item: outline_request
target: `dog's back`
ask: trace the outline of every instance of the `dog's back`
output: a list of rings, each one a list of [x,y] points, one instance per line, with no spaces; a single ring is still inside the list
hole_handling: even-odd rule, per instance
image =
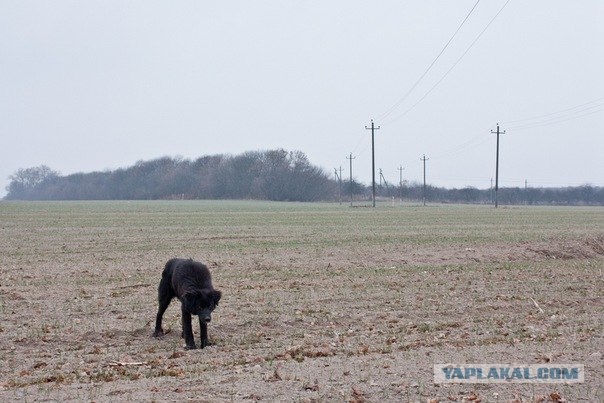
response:
[[[206,288],[211,289],[213,288],[209,269],[204,264],[188,259],[175,258],[168,261],[161,276],[168,278],[175,295],[179,297],[189,290]]]

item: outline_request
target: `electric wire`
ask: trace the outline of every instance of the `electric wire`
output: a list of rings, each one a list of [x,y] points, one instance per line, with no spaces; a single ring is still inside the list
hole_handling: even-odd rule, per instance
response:
[[[450,149],[450,150],[443,153],[434,155],[432,158],[437,159],[444,159],[449,157],[460,153],[477,147],[485,143],[491,139],[483,134],[479,134],[471,139],[457,146]]]
[[[550,113],[527,118],[520,119],[508,121],[503,121],[501,125],[508,125],[516,123],[539,119],[555,115],[566,112],[586,106],[592,104],[601,102],[604,98],[602,97],[592,101],[568,108],[555,112]],[[586,109],[592,108],[597,106],[592,106]]]
[[[470,10],[456,30],[444,46],[436,57],[424,72],[414,84],[403,97],[396,102],[392,107],[378,118],[380,120],[386,117],[392,113],[411,93],[417,86],[421,81],[424,78],[447,48],[458,33],[473,12],[481,0],[477,0],[473,7]],[[360,137],[352,152],[355,153],[363,141],[364,136],[360,136]]]
[[[515,131],[519,131],[534,128],[548,126],[557,124],[572,120],[583,118],[594,114],[599,113],[604,111],[604,109],[598,109],[590,112],[564,118],[560,117],[549,119],[539,122],[534,122],[530,124],[509,127],[505,130]],[[602,107],[603,105],[598,105],[598,107]]]
[[[499,15],[511,0],[507,0],[476,38],[465,51],[457,60],[453,65],[433,87],[416,103],[400,115],[389,122],[397,120],[405,115],[413,109],[429,95],[446,77],[453,69],[457,65],[476,43],[486,31]],[[423,78],[442,54],[448,46],[469,17],[480,1],[477,1],[462,22],[453,35],[445,45],[439,54],[413,86],[404,97],[395,104],[387,113],[381,116],[386,117],[392,113],[408,96],[411,92]],[[363,141],[362,135],[353,150],[353,153],[355,153]]]
[[[473,7],[471,9],[453,34],[444,46],[436,57],[408,91],[391,107],[384,113],[378,117],[379,121],[383,119],[390,115],[400,104],[406,100],[411,93],[418,85],[431,69],[453,40],[470,16],[474,10],[480,2],[480,0],[477,0]]]
[[[501,8],[489,22],[476,38],[445,74],[433,85],[429,91],[414,104],[409,108],[399,115],[388,122],[389,123],[393,122],[401,118],[407,114],[412,110],[428,96],[448,75],[459,63],[463,58],[471,49],[477,42],[500,14],[511,0],[507,0]]]
[[[359,155],[363,153],[357,153],[357,151],[359,147],[362,143],[365,137],[365,133],[363,133],[363,134],[359,139],[359,140],[354,148],[353,147],[352,153],[358,156]]]

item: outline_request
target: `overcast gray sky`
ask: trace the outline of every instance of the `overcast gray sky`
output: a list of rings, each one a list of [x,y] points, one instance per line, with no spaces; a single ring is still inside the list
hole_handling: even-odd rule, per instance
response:
[[[474,0],[358,1],[61,1],[0,1],[0,196],[4,195],[9,175],[19,169],[45,164],[64,174],[119,168],[144,160],[169,155],[194,159],[202,155],[279,148],[304,151],[314,163],[331,172],[341,165],[348,178],[348,153],[354,154],[354,176],[368,184],[371,177],[371,135],[365,128],[372,118],[382,128],[376,132],[376,163],[388,180],[398,182],[398,166],[403,165],[405,180],[421,181],[421,156],[426,153],[428,182],[436,185],[488,187],[495,170],[495,136],[490,134],[499,121],[507,134],[501,137],[500,186],[545,186],[591,184],[604,186],[604,0],[511,0],[497,16],[507,0],[481,0],[433,66],[429,67],[478,1]]]

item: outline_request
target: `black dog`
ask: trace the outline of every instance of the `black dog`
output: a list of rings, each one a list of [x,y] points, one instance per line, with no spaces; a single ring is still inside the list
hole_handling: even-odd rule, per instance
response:
[[[204,264],[188,259],[171,259],[166,263],[158,289],[159,308],[157,313],[155,330],[153,336],[159,337],[164,334],[161,324],[163,315],[174,296],[182,302],[182,316],[183,336],[185,340],[187,349],[196,349],[192,329],[191,315],[199,316],[200,329],[201,349],[209,345],[207,329],[207,325],[211,320],[211,313],[218,304],[221,297],[221,292],[213,288],[209,270]]]

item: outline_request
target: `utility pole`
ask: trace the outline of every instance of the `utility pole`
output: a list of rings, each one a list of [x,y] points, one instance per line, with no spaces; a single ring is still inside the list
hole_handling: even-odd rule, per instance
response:
[[[389,187],[387,182],[384,176],[383,175],[381,167],[379,170],[380,174],[380,186],[382,186],[382,178],[385,186],[386,186],[388,193],[388,197],[390,196],[389,193]]]
[[[339,171],[339,203],[341,206],[342,202],[342,168],[340,164]]]
[[[499,123],[497,123],[497,130],[495,131],[491,130],[491,134],[497,134],[496,147],[496,168],[495,189],[495,208],[499,207],[498,206],[498,186],[499,158],[499,138],[500,134],[505,134],[505,131],[501,132],[500,130]]]
[[[429,158],[427,159],[425,155],[424,153],[423,158],[420,158],[421,161],[423,161],[423,204],[425,207],[426,203],[426,161],[430,159]]]
[[[399,184],[400,188],[400,196],[401,204],[403,201],[403,170],[405,169],[401,164],[400,167],[396,169],[398,169],[400,173],[400,180]]]
[[[352,160],[357,158],[352,156],[352,153],[350,153],[350,157],[345,157],[350,160],[350,205],[352,208],[353,204],[353,176],[352,171],[353,173],[352,166]]]
[[[525,204],[529,205],[528,204],[528,183],[526,179],[525,180]]]
[[[372,191],[373,207],[375,208],[376,203],[375,192],[375,162],[374,141],[374,131],[380,129],[380,126],[375,127],[374,125],[373,118],[371,121],[371,127],[369,127],[365,126],[366,130],[371,130],[372,140]]]
[[[342,168],[340,165],[339,172],[339,176],[338,173],[338,169],[336,168],[334,168],[335,176],[339,184],[339,197],[338,197],[340,206],[342,203],[341,193],[342,183],[341,175],[342,173]]]

